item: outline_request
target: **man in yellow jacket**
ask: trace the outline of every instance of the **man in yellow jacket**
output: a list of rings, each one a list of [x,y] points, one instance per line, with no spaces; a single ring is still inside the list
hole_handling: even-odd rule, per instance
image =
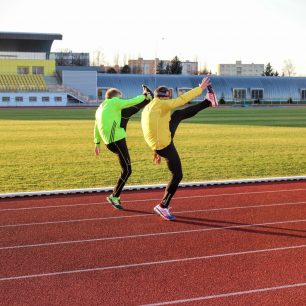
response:
[[[154,211],[163,218],[167,220],[174,220],[176,216],[170,215],[169,206],[171,199],[175,193],[183,176],[181,163],[179,155],[174,145],[173,140],[177,127],[182,120],[192,117],[202,110],[208,107],[217,107],[218,104],[216,96],[210,84],[210,78],[204,78],[199,86],[187,92],[175,99],[170,99],[171,91],[165,86],[159,86],[154,92],[154,99],[143,109],[141,120],[142,128],[145,140],[149,146],[155,153],[155,162],[160,162],[160,156],[166,159],[167,165],[172,175],[172,177],[166,188],[164,196],[160,204],[154,207]],[[175,111],[171,116],[171,111],[176,108],[185,104],[201,94],[207,88],[207,94],[204,100],[200,103]]]

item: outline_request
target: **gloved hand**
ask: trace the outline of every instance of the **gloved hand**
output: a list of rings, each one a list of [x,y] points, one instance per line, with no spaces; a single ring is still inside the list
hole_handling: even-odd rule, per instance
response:
[[[147,100],[151,101],[153,99],[154,95],[152,91],[145,85],[144,84],[142,85],[143,89],[143,93],[146,97],[146,101]]]

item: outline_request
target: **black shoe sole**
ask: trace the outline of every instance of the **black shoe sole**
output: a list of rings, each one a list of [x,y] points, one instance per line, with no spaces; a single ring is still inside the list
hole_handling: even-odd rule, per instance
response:
[[[112,202],[109,198],[106,198],[107,200],[115,209],[119,210],[123,210],[123,207],[121,205],[117,205]]]

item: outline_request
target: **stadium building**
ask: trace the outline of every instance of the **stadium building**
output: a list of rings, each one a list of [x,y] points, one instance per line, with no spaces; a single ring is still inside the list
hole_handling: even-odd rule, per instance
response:
[[[177,97],[188,90],[198,85],[204,76],[198,75],[167,75],[145,74],[109,74],[101,73],[100,67],[84,66],[56,66],[55,59],[50,58],[50,52],[53,41],[62,39],[62,34],[15,33],[8,32],[0,32],[0,107],[37,107],[50,106],[54,107],[76,105],[95,106],[102,101],[108,88],[115,87],[121,90],[126,98],[134,97],[142,92],[141,84],[145,84],[153,89],[161,85],[168,86],[171,90],[173,98]],[[306,77],[277,77],[255,76],[210,76],[214,88],[219,101],[225,104],[281,104],[306,104]],[[195,100],[200,101],[203,95]]]
[[[274,103],[279,104],[295,103],[296,104],[306,104],[306,77],[233,77],[209,76],[216,92],[217,98],[226,104],[241,103],[245,104],[264,103],[270,104]],[[137,95],[141,92],[141,84],[145,84],[151,88],[155,88],[161,85],[167,85],[170,89],[174,98],[198,85],[203,77],[199,75],[195,76],[171,75],[144,75],[98,74],[98,98],[102,101],[105,97],[105,93],[108,88],[115,87],[119,88],[127,99]],[[202,99],[203,95],[195,100],[198,101]]]
[[[249,64],[244,64],[243,65],[241,61],[236,61],[236,63],[234,64],[219,64],[218,67],[218,75],[225,76],[260,76],[263,74],[264,70],[264,64],[253,64],[255,63]]]
[[[51,47],[54,40],[62,40],[62,34],[22,33],[0,32],[0,107],[57,106],[66,106],[70,103],[81,102],[88,102],[92,99],[96,100],[96,95],[97,91],[96,86],[96,72],[89,72],[89,79],[87,78],[88,72],[82,71],[73,75],[68,72],[57,71],[55,60],[50,58]],[[79,86],[83,93],[70,86],[75,84],[80,75],[83,77],[83,84]],[[93,96],[89,95],[94,92]]]

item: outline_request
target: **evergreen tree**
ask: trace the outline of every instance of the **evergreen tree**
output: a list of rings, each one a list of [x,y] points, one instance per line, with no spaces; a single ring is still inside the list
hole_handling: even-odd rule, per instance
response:
[[[131,73],[131,69],[129,65],[124,65],[121,70],[121,72],[120,70],[121,74],[130,74]]]
[[[181,74],[182,72],[182,64],[180,60],[179,60],[177,56],[176,56],[172,59],[170,68],[171,74]]]
[[[111,73],[115,74],[118,72],[112,67],[107,69],[107,73]]]
[[[265,69],[262,75],[265,76],[274,76],[274,72],[272,67],[270,63],[268,63],[265,67]]]
[[[164,69],[164,63],[163,61],[159,61],[156,68],[156,74],[166,74],[166,69]]]
[[[166,74],[171,74],[171,65],[167,64],[165,71]]]

